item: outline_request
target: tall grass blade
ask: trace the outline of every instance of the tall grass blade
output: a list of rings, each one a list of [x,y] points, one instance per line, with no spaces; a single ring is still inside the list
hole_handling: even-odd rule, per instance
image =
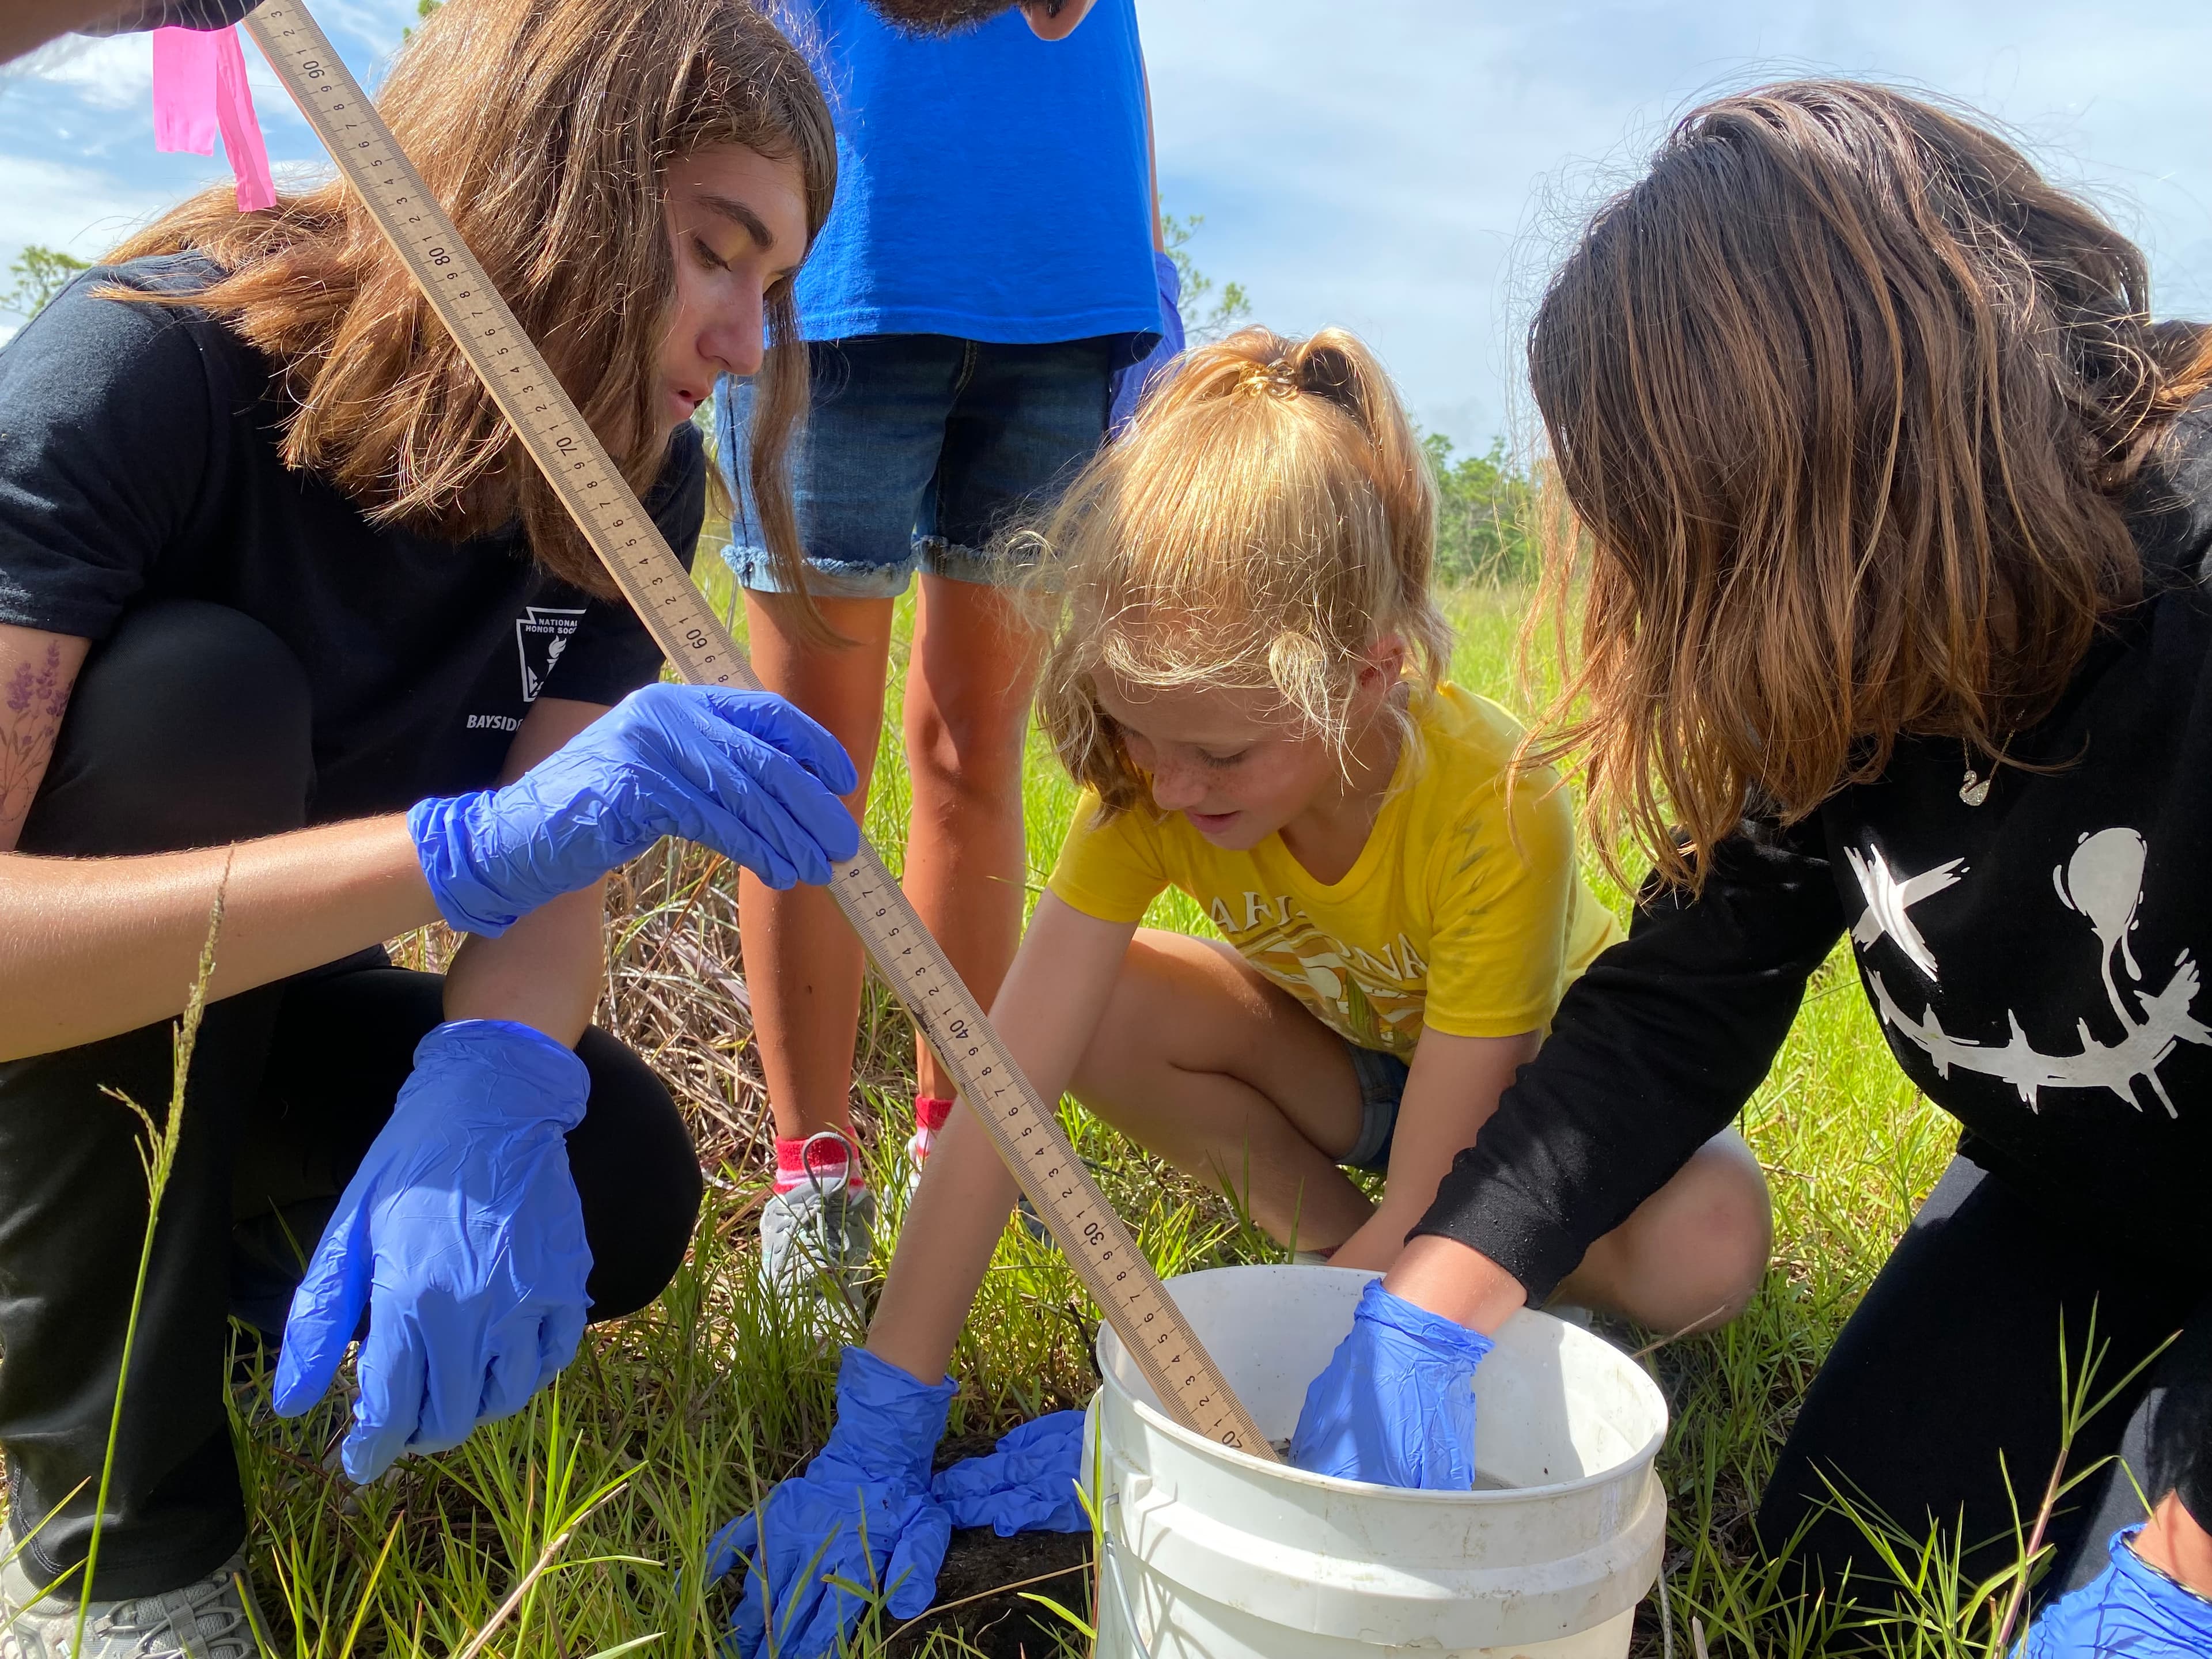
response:
[[[172,1094],[165,1123],[158,1127],[144,1108],[114,1089],[103,1090],[137,1115],[147,1131],[147,1141],[138,1149],[149,1189],[149,1207],[124,1339],[90,1536],[88,1546],[71,1644],[72,1659],[80,1659],[109,1496],[131,1359],[162,1199],[173,1166],[183,1122],[186,1083],[214,968],[216,949],[222,926],[232,861],[227,855],[212,908],[194,983],[173,1042]]]

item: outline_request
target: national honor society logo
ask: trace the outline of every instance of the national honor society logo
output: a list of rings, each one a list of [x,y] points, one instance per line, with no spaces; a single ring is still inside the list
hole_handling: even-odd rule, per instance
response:
[[[581,608],[570,609],[528,606],[515,624],[524,702],[535,702],[554,666],[586,612]]]

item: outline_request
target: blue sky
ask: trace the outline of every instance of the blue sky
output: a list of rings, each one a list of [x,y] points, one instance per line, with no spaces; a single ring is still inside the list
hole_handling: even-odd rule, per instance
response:
[[[2200,0],[1553,0],[1544,5],[1401,0],[1138,0],[1152,76],[1164,195],[1170,210],[1206,216],[1193,250],[1204,270],[1247,286],[1258,319],[1291,332],[1339,322],[1367,335],[1390,364],[1421,421],[1468,447],[1516,428],[1517,334],[1532,294],[1583,209],[1627,177],[1671,118],[1710,93],[1791,72],[1846,72],[1936,89],[1978,106],[2007,124],[2057,175],[2088,191],[2149,250],[2160,311],[2212,317],[2212,8]],[[150,137],[149,49],[143,37],[54,50],[0,78],[0,264],[32,240],[89,253],[221,168],[220,160],[155,155]],[[413,0],[317,0],[315,11],[358,71],[372,72],[413,15]],[[276,159],[312,164],[319,152],[279,88],[258,68],[255,88]]]

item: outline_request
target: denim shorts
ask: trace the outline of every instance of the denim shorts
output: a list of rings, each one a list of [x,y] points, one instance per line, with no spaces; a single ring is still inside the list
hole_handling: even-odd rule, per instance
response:
[[[1406,1062],[1387,1053],[1346,1042],[1359,1090],[1362,1109],[1362,1126],[1355,1146],[1338,1161],[1342,1165],[1371,1173],[1386,1173],[1409,1066]]]
[[[827,597],[893,597],[906,590],[916,568],[971,582],[994,583],[1011,572],[992,547],[1000,532],[1050,504],[1104,439],[1112,370],[1121,356],[1125,336],[1040,344],[988,343],[930,333],[865,337],[809,344],[812,408],[791,453],[794,507],[811,591]],[[720,460],[739,510],[724,556],[743,587],[770,592],[781,585],[764,544],[744,511],[747,435],[753,395],[751,382],[723,378],[714,397]]]

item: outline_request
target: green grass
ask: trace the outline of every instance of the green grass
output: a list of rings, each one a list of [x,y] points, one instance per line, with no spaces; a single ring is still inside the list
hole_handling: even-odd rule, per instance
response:
[[[610,993],[599,1016],[650,1059],[677,1091],[696,1130],[710,1190],[690,1259],[655,1307],[590,1332],[576,1364],[523,1416],[482,1429],[455,1453],[404,1462],[386,1481],[357,1492],[331,1471],[347,1405],[340,1392],[295,1422],[273,1417],[264,1370],[235,1378],[228,1396],[252,1521],[252,1561],[279,1652],[300,1659],[483,1653],[517,1659],[568,1659],[628,1650],[685,1656],[707,1651],[728,1611],[732,1587],[702,1581],[702,1559],[711,1531],[811,1455],[830,1424],[834,1358],[761,1290],[753,1248],[769,1132],[743,996],[729,872],[692,848],[668,846],[630,868],[610,893]],[[1781,1058],[1742,1120],[1775,1191],[1778,1242],[1774,1266],[1751,1310],[1719,1334],[1666,1345],[1650,1358],[1675,1413],[1660,1468],[1671,1503],[1666,1580],[1674,1630],[1661,1632],[1654,1598],[1638,1630],[1639,1651],[1692,1651],[1692,1620],[1711,1655],[1820,1652],[1827,1617],[1774,1602],[1749,1552],[1747,1518],[1808,1381],[1856,1300],[1949,1155],[1950,1131],[1895,1070],[1841,954],[1819,975]],[[956,1354],[952,1433],[995,1432],[1038,1411],[1079,1404],[1096,1384],[1089,1352],[1096,1317],[1058,1254],[1010,1228]],[[1163,1273],[1277,1254],[1220,1200],[1070,1109],[1068,1128]],[[1496,590],[1458,596],[1456,679],[1519,708],[1511,671],[1521,595]],[[894,1125],[911,1090],[910,1032],[897,1006],[877,988],[865,1012],[855,1115]],[[1032,891],[1049,866],[1074,793],[1039,745],[1024,788]],[[896,684],[867,829],[896,868],[903,841],[904,770],[896,747]],[[978,1651],[945,1630],[894,1641],[872,1626],[854,1652],[943,1655]],[[1172,896],[1154,914],[1160,925],[1204,928],[1194,906]],[[407,959],[435,966],[451,943],[433,933],[406,942]],[[1083,1612],[1080,1575],[1046,1588]],[[896,1219],[897,1182],[879,1183]],[[879,1157],[898,1137],[872,1135]]]

